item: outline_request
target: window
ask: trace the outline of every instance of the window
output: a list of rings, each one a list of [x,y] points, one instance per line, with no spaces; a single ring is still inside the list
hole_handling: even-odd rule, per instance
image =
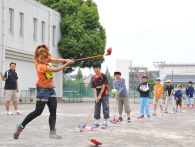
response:
[[[34,41],[37,41],[37,19],[35,18],[33,18],[33,23],[34,27],[33,32],[33,37]]]
[[[56,26],[53,26],[53,46],[55,46],[56,36]]]
[[[23,37],[24,33],[24,14],[20,12],[19,14],[20,16],[20,36]]]
[[[45,41],[45,23],[46,22],[42,21],[42,29],[41,34],[42,32],[41,38],[43,44]]]
[[[12,34],[13,33],[14,21],[14,10],[10,8],[9,8],[10,22],[9,30]]]

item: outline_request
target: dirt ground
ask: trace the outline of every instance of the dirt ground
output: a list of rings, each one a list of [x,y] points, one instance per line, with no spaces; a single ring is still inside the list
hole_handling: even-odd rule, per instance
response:
[[[53,140],[49,139],[48,135],[49,131],[48,121],[49,113],[47,106],[41,116],[40,116],[28,124],[21,134],[19,140],[14,140],[13,135],[16,125],[22,122],[26,115],[35,109],[35,104],[20,104],[18,108],[22,111],[23,115],[6,116],[5,109],[4,105],[0,105],[0,133],[1,131],[0,140],[0,146],[9,147],[21,147],[25,146],[30,147],[76,147],[91,147],[95,146],[87,139],[96,139],[101,142],[102,142],[104,147],[129,147],[136,146],[141,147],[162,146],[195,146],[195,111],[184,111],[183,113],[171,114],[166,114],[163,116],[155,116],[148,119],[139,120],[135,118],[139,115],[139,104],[130,103],[131,111],[132,111],[131,116],[132,122],[130,123],[126,122],[126,114],[123,115],[124,121],[120,124],[116,124],[108,123],[108,128],[104,130],[99,127],[96,132],[80,132],[77,126],[80,125],[84,125],[87,118],[94,105],[93,102],[85,102],[81,103],[58,103],[57,118],[57,122],[56,126],[58,134],[62,135],[63,138],[60,140]],[[110,103],[110,114],[112,120],[114,113],[115,100],[111,98]],[[93,116],[92,115],[89,122],[87,125],[87,129],[90,129],[94,122]],[[153,109],[152,105],[150,105],[151,114]],[[101,126],[103,121],[101,118],[100,122]],[[10,106],[10,107],[13,112],[13,106]]]

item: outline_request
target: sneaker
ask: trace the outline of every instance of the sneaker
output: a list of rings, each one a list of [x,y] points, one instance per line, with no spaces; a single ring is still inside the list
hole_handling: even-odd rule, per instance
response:
[[[21,124],[20,124],[16,126],[16,130],[14,134],[14,139],[18,139],[20,134],[24,128]]]
[[[122,117],[119,117],[118,122],[119,122],[123,121]]]
[[[150,115],[147,115],[147,118],[150,118]]]
[[[144,119],[144,115],[141,115],[136,118],[138,119]]]
[[[16,113],[16,115],[22,115],[21,111],[17,110]]]
[[[178,113],[180,111],[176,110],[174,111]]]
[[[163,112],[168,114],[168,111],[165,111]]]
[[[12,115],[14,114],[10,111],[7,111],[7,115],[11,116]]]
[[[99,127],[99,123],[94,123],[93,127],[91,128],[98,128]]]
[[[107,124],[108,123],[103,123],[102,129],[106,129],[108,127]]]
[[[49,138],[52,139],[61,139],[62,137],[63,136],[57,135],[56,134],[56,130],[51,130],[49,134]]]
[[[127,119],[127,122],[131,122],[131,120],[129,116]]]

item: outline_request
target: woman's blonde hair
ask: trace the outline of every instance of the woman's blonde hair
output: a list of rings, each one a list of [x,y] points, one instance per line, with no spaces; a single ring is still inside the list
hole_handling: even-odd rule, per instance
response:
[[[52,56],[51,55],[49,52],[49,50],[47,46],[45,45],[40,45],[38,46],[37,47],[34,54],[34,60],[36,61],[39,56],[41,56],[45,58],[46,59]]]

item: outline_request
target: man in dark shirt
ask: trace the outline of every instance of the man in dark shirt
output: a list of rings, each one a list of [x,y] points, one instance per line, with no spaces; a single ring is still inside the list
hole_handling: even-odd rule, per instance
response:
[[[173,108],[173,112],[175,113],[175,108],[174,95],[173,97],[174,91],[174,87],[170,84],[172,83],[171,80],[167,80],[166,83],[167,83],[166,92],[165,108],[165,111],[163,112],[168,113],[167,109],[168,107],[168,103],[170,102],[171,103]]]
[[[18,106],[16,93],[20,92],[19,91],[18,86],[18,80],[17,82],[18,77],[16,71],[15,73],[16,63],[11,62],[10,65],[10,69],[6,71],[4,75],[2,74],[1,74],[3,82],[4,80],[5,82],[5,86],[4,88],[5,92],[6,100],[5,104],[7,112],[7,115],[12,115],[14,114],[10,111],[9,110],[10,101],[13,100],[13,104],[17,115],[19,115],[22,113],[18,110]]]

